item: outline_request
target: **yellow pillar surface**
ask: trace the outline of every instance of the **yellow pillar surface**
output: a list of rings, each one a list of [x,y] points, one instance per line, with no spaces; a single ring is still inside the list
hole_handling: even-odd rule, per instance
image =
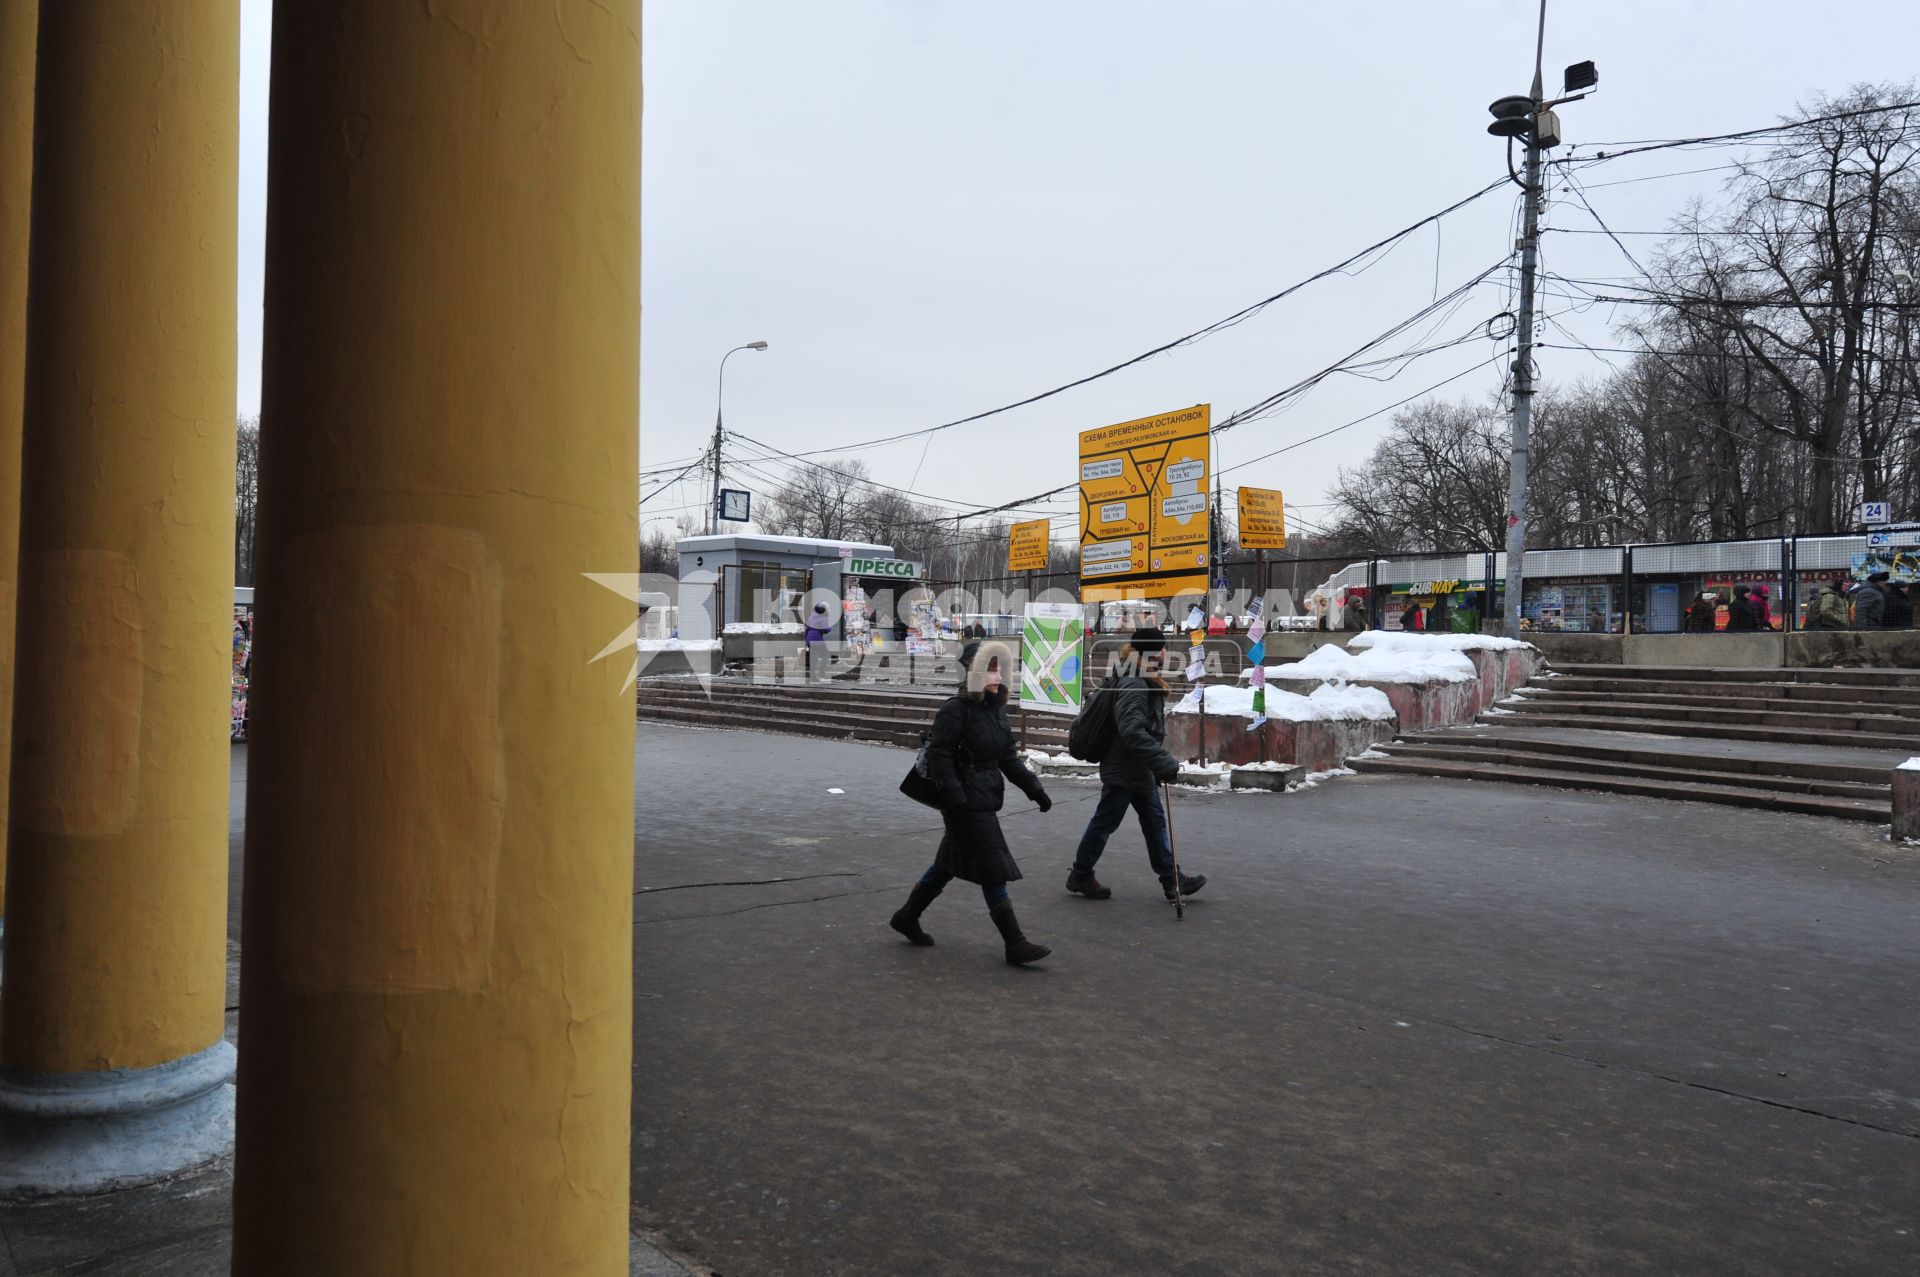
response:
[[[626,661],[592,657],[632,623],[632,603],[582,575],[636,572],[640,48],[637,0],[279,1],[274,17],[259,563],[249,773],[234,1269],[244,1275],[625,1274],[628,1206],[634,720]]]
[[[228,799],[227,785],[234,446],[238,36],[237,0],[60,0],[40,12],[25,420],[4,1027],[0,1063],[25,1073],[54,1074],[149,1067],[215,1046],[223,1036]]]
[[[24,396],[26,302],[32,149],[33,89],[38,0],[0,0],[0,919],[4,919],[6,839],[4,817],[8,804],[14,652],[14,621],[17,584],[22,409]]]

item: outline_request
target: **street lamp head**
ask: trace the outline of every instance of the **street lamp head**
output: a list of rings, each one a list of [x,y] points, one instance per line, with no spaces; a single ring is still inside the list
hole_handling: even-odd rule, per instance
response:
[[[1511,95],[1497,100],[1489,106],[1489,111],[1496,118],[1486,129],[1491,135],[1504,137],[1518,137],[1526,135],[1531,127],[1536,102],[1529,96]]]
[[[760,351],[764,351],[768,349],[768,344],[765,340],[748,343],[745,348]]]

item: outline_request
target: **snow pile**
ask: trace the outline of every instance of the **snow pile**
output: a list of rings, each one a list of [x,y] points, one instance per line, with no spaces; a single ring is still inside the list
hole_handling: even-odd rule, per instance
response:
[[[1394,720],[1395,713],[1385,693],[1373,688],[1326,685],[1307,695],[1302,695],[1271,687],[1266,689],[1265,714],[1269,720],[1295,722],[1377,720]],[[1250,687],[1220,685],[1201,688],[1205,710],[1209,715],[1253,717],[1253,691]],[[1169,711],[1176,713],[1200,713],[1201,704],[1184,700]]]
[[[684,640],[676,638],[644,638],[636,640],[636,649],[641,652],[712,652],[720,650],[720,643],[719,639],[698,640]]]
[[[733,622],[726,625],[722,631],[723,635],[801,635],[807,627],[797,622]]]
[[[1897,767],[1896,770],[1911,770],[1920,771],[1920,757],[1911,757]]]
[[[1409,683],[1466,682],[1477,678],[1476,666],[1459,650],[1441,645],[1410,647],[1393,646],[1369,648],[1353,654],[1331,644],[1317,648],[1301,661],[1265,668],[1268,679],[1300,680],[1307,679]]]
[[[1525,641],[1485,634],[1428,633],[1378,630],[1357,634],[1348,644],[1349,649],[1370,650],[1445,650],[1458,652],[1475,651],[1508,651],[1532,649],[1533,645]]]

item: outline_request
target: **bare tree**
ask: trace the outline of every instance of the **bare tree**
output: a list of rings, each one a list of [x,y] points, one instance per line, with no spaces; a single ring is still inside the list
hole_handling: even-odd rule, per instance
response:
[[[259,466],[259,423],[257,417],[239,417],[236,423],[237,436],[235,489],[236,503],[235,526],[235,584],[254,586],[254,557],[256,544]]]

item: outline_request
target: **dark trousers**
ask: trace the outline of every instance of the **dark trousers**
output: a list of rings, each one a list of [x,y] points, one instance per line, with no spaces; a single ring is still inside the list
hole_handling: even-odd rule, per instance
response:
[[[1123,822],[1129,808],[1137,813],[1152,869],[1163,882],[1172,882],[1174,871],[1165,812],[1158,789],[1135,789],[1105,783],[1095,811],[1084,832],[1075,855],[1073,872],[1082,875],[1091,873],[1109,838]]]
[[[941,868],[937,863],[929,866],[920,880],[921,884],[934,889],[936,893],[954,880],[954,875]],[[983,898],[990,909],[996,905],[1009,899],[1009,892],[1005,883],[981,884]]]

